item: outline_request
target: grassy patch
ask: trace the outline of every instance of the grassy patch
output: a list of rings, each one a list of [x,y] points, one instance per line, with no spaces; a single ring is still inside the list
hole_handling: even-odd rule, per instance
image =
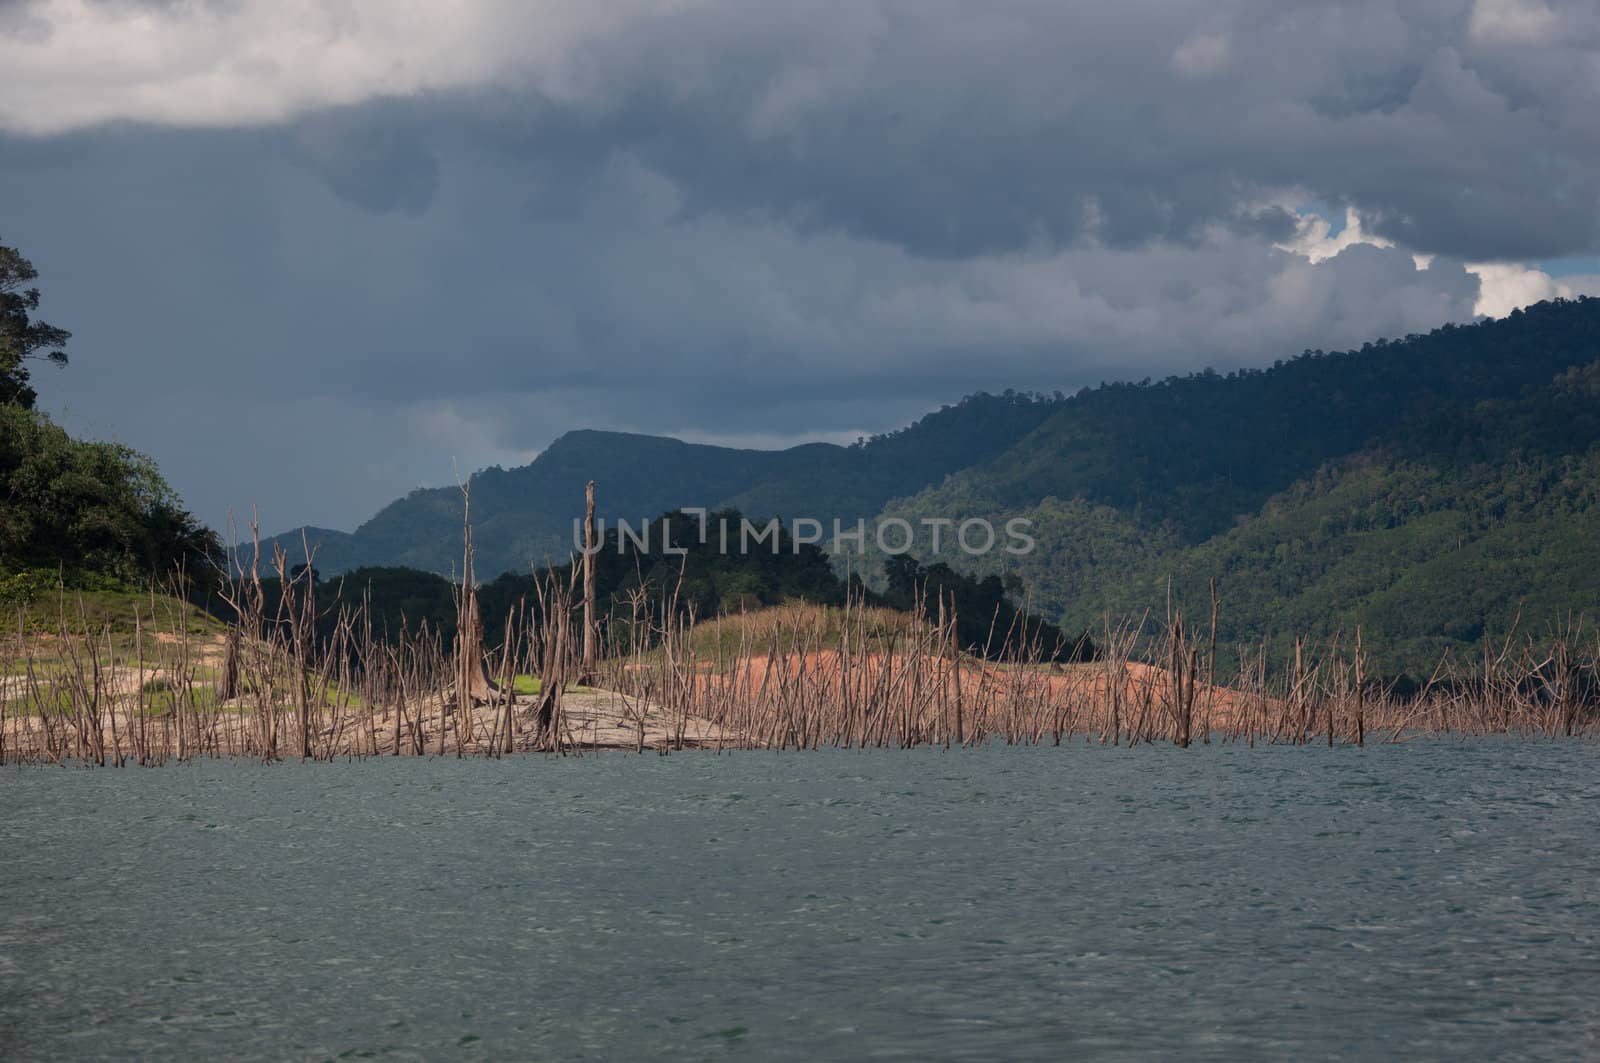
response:
[[[62,590],[24,607],[12,606],[0,607],[0,622],[6,625],[5,630],[14,631],[20,626],[29,633],[60,635],[64,620],[67,630],[81,632],[86,627],[99,632],[109,624],[113,634],[133,634],[136,616],[142,619],[142,626],[173,634],[186,630],[191,636],[203,637],[222,633],[226,629],[222,623],[194,605],[169,596],[125,591],[87,591]]]
[[[147,684],[147,696],[145,700],[148,712],[154,717],[158,718],[172,714],[177,706],[179,693],[163,683],[162,687],[149,691],[152,684]],[[208,714],[216,713],[221,706],[215,690],[207,686],[195,686],[189,691],[186,707],[187,711],[197,711]]]
[[[851,648],[860,647],[864,636],[866,652],[883,653],[892,645],[897,653],[908,649],[911,617],[908,613],[882,607],[850,608],[848,618],[843,607],[798,603],[788,604],[698,621],[689,631],[688,648],[702,669],[716,670],[719,666],[730,666],[741,650],[750,657],[763,657],[771,653],[825,652],[837,649],[844,631],[849,630]],[[931,639],[930,625],[924,626],[924,636]],[[659,649],[644,656],[654,659]]]
[[[540,677],[527,674],[518,674],[513,679],[512,689],[516,696],[521,697],[536,696],[542,693],[542,681]],[[568,693],[575,693],[584,694],[596,692],[594,688],[570,683],[564,690]]]

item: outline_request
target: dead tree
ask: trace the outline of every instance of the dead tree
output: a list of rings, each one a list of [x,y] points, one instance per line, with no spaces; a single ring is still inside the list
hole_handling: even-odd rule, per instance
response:
[[[464,507],[462,580],[457,599],[457,635],[455,651],[456,677],[456,700],[458,753],[462,752],[462,746],[474,740],[474,706],[492,701],[499,692],[498,685],[488,678],[484,668],[483,632],[476,593],[475,560],[470,521],[470,483],[462,488]]]
[[[591,685],[595,682],[597,674],[597,633],[596,580],[594,557],[598,550],[595,516],[595,483],[591,480],[587,485],[582,569],[583,573],[583,624],[582,657],[579,684]]]

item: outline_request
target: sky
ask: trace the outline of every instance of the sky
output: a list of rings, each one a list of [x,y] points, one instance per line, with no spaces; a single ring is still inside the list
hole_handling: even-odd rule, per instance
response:
[[[305,523],[349,529],[410,488],[452,482],[481,466],[525,464],[561,432],[591,426],[762,448],[887,431],[975,390],[1072,390],[1104,381],[1267,364],[1309,348],[1337,349],[1600,289],[1600,9],[1592,0],[1053,0],[455,0],[0,0],[0,242],[20,248],[40,270],[44,319],[73,331],[68,369],[37,368],[40,406],[76,433],[123,442],[152,455],[191,508],[215,527],[256,512],[266,533]]]

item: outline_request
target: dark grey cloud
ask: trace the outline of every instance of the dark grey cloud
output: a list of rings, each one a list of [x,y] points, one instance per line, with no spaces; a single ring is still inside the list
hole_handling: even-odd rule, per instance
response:
[[[373,211],[418,214],[426,210],[437,192],[440,178],[438,161],[425,144],[429,134],[415,119],[391,103],[329,110],[309,115],[297,121],[284,138],[285,156],[319,177],[334,193],[349,202]]]
[[[315,67],[255,70],[256,51],[184,70],[215,89],[203,108],[153,61],[121,100],[69,72],[25,100],[36,121],[0,138],[0,201],[12,205],[1,232],[40,265],[50,319],[75,330],[72,368],[40,379],[46,403],[73,426],[149,450],[207,520],[260,503],[269,530],[305,521],[348,527],[403,491],[491,464],[523,462],[563,430],[591,426],[770,444],[883,430],[976,389],[1071,389],[1103,380],[1265,363],[1308,347],[1336,348],[1470,318],[1481,287],[1466,262],[1595,253],[1600,165],[1594,9],[1581,3],[1066,3],[617,4],[604,18],[581,6],[479,3],[473,26],[433,25],[432,38],[373,28],[385,8],[350,4],[351,19],[304,36],[270,6],[238,0],[195,22],[175,8],[169,32],[228,52],[228,19],[275,42],[285,64],[307,50]],[[1316,263],[1285,249],[1308,202],[1336,214],[1350,206],[1388,247],[1357,245]],[[93,50],[56,3],[28,5],[29,26],[56,16],[52,48]],[[17,36],[0,57],[54,70]]]
[[[588,54],[585,70],[595,89],[577,105],[504,102],[496,135],[508,152],[596,165],[623,149],[681,186],[688,211],[770,211],[791,225],[890,242],[919,254],[957,257],[1093,238],[1114,245],[1197,240],[1213,225],[1247,223],[1254,203],[1293,192],[1370,215],[1376,231],[1422,251],[1470,258],[1543,257],[1600,251],[1600,87],[1593,79],[1600,11],[1589,4],[1272,2],[1199,6],[1174,3],[942,5],[880,3],[708,6],[609,36]],[[1545,12],[1531,23],[1485,17],[1492,10]]]
[[[580,180],[621,150],[677,183],[689,212],[765,211],[796,227],[889,242],[921,255],[959,257],[1092,239],[1117,246],[1201,239],[1211,226],[1259,224],[1258,203],[1291,194],[1361,210],[1376,231],[1420,251],[1470,258],[1549,257],[1600,252],[1600,87],[1593,75],[1600,45],[1600,9],[1586,0],[1229,0],[1203,6],[1166,0],[1017,0],[983,5],[896,0],[615,4],[609,18],[575,2],[465,4],[460,40],[412,12],[357,2],[294,35],[295,12],[242,0],[169,17],[172,36],[223,50],[214,66],[134,68],[125,105],[67,89],[20,110],[15,122],[84,122],[89,115],[158,116],[213,126],[281,113],[302,116],[290,143],[340,194],[376,209],[422,210],[437,179],[426,136],[444,122],[532,169]],[[226,35],[228,27],[294,46],[306,55],[260,54]],[[221,88],[212,107],[177,92],[184,76]],[[60,60],[81,56],[69,24],[62,15]],[[27,7],[33,25],[62,5],[43,0]],[[319,117],[318,102],[347,109]],[[353,115],[348,104],[381,101]]]

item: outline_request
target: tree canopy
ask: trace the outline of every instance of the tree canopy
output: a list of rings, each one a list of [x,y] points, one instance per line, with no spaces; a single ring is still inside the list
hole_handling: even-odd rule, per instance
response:
[[[39,276],[32,263],[14,248],[0,244],[0,405],[32,409],[38,396],[31,385],[28,362],[41,359],[59,365],[67,365],[68,358],[65,349],[70,333],[33,317],[41,302],[41,292],[29,284]]]
[[[65,366],[68,332],[33,317],[41,300],[32,263],[13,248],[0,245],[0,599],[28,598],[40,587],[61,581],[70,586],[141,583],[181,569],[194,576],[204,573],[221,550],[214,534],[189,513],[149,458],[121,444],[76,440],[34,408],[38,396],[30,382],[29,361],[42,360]]]

